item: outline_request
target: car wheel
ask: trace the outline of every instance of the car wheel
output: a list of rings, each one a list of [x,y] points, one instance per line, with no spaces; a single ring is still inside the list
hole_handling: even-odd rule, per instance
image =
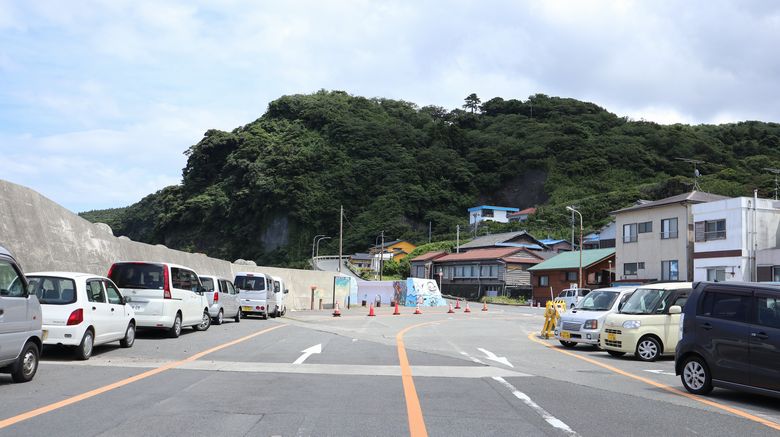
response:
[[[11,367],[11,376],[14,382],[18,383],[27,382],[33,379],[34,375],[36,374],[39,362],[39,351],[37,345],[32,342],[27,342],[22,350],[22,352],[19,356],[16,361]]]
[[[86,329],[85,333],[79,346],[77,346],[75,355],[77,359],[82,360],[88,360],[91,356],[93,351],[94,343],[94,335],[90,329]]]
[[[626,352],[610,350],[607,350],[608,354],[614,357],[621,357],[625,355],[626,353]]]
[[[126,332],[125,336],[120,342],[121,347],[125,348],[129,348],[133,346],[135,338],[135,327],[133,323],[129,323]]]
[[[575,342],[565,341],[563,340],[559,340],[560,344],[565,347],[568,348],[573,348],[578,344]]]
[[[222,309],[220,309],[220,310],[217,317],[214,319],[214,323],[217,325],[221,325],[223,323],[224,319],[224,314]]]
[[[177,338],[180,336],[182,328],[182,321],[181,314],[177,313],[172,327],[170,328],[168,332],[168,336],[171,338]]]
[[[691,393],[699,395],[705,395],[711,392],[713,388],[710,371],[704,360],[698,356],[691,356],[684,361],[681,377],[682,382],[685,388]]]
[[[644,337],[640,339],[637,345],[635,354],[637,358],[643,361],[649,362],[656,361],[661,354],[661,346],[659,341],[652,337]]]
[[[239,307],[235,316],[234,321],[237,323],[239,323],[242,317],[241,310]]]
[[[194,325],[193,328],[197,331],[205,331],[210,327],[211,323],[211,318],[208,312],[208,310],[204,310],[201,323],[197,325]]]
[[[285,306],[282,311],[281,316],[286,316],[286,306]]]

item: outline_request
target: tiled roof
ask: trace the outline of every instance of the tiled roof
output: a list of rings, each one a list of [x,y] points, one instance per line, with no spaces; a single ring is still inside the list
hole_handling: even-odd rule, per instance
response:
[[[350,258],[354,260],[370,260],[374,257],[373,256],[367,253],[356,253],[350,256]]]
[[[533,271],[544,270],[554,270],[578,268],[580,264],[580,251],[571,251],[569,252],[563,252],[529,269]],[[597,263],[615,254],[615,248],[609,248],[605,249],[591,249],[582,251],[582,267],[584,268]]]
[[[508,214],[508,217],[514,217],[524,215],[528,215],[535,214],[537,210],[535,207],[530,207],[516,212]]]
[[[729,197],[698,191],[689,192],[654,201],[645,202],[615,211],[611,212],[614,214],[662,206],[678,203],[704,203],[726,199]]]
[[[515,263],[534,264],[538,264],[543,262],[545,260],[534,257],[523,254],[518,254],[516,255],[511,255],[506,257],[500,258],[504,261],[508,263]],[[516,256],[518,255],[524,255],[522,256]]]
[[[424,261],[428,261],[439,258],[447,254],[445,251],[432,251],[418,256],[410,260],[410,262]]]
[[[535,241],[539,241],[525,231],[518,231],[516,232],[509,232],[487,235],[478,237],[468,243],[461,245],[461,249],[469,249],[487,247],[495,246],[499,243],[504,243],[523,235],[527,235]]]
[[[520,248],[488,248],[484,249],[476,249],[465,252],[457,253],[452,253],[440,258],[436,259],[437,262],[469,261],[502,259],[523,250]]]

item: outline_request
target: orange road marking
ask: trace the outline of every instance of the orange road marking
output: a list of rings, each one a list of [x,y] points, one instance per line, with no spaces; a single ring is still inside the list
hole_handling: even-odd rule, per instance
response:
[[[439,321],[431,321],[408,326],[397,333],[396,338],[399,359],[401,370],[404,393],[406,403],[410,435],[412,437],[427,437],[427,432],[419,400],[414,383],[412,374],[405,348],[403,337],[406,332],[415,328],[441,322]]]
[[[182,360],[169,363],[128,378],[71,397],[0,421],[0,430],[15,424],[53,411],[79,402],[138,381],[177,367],[189,362],[197,360],[207,355],[242,342],[287,325],[278,325],[217,346],[195,354]]]
[[[722,404],[681,390],[652,380],[647,378],[630,373],[609,365],[601,363],[590,358],[579,355],[575,353],[559,349],[537,338],[535,333],[529,333],[528,338],[532,341],[541,344],[557,352],[571,356],[627,377],[664,390],[669,392],[730,413],[743,418],[749,420],[759,423],[773,429],[780,431],[780,424],[773,421],[756,416],[739,409]]]

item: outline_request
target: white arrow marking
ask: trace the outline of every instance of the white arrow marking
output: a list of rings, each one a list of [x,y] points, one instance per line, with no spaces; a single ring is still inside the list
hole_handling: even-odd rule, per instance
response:
[[[318,344],[302,351],[301,352],[303,353],[297,360],[292,363],[294,364],[302,364],[310,355],[315,354],[320,354],[322,350],[322,344]]]
[[[644,370],[647,372],[664,375],[676,376],[674,373],[666,372],[662,370]]]
[[[513,368],[514,366],[510,363],[506,357],[499,357],[497,356],[493,353],[485,349],[481,348],[476,348],[480,351],[485,354],[485,355],[488,360],[496,361],[497,362]]]

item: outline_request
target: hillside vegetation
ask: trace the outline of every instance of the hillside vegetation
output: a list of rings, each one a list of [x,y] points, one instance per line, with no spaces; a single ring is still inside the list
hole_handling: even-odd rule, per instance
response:
[[[482,203],[521,207],[540,206],[537,216],[522,227],[542,236],[567,236],[571,225],[564,205],[579,205],[587,228],[592,230],[607,222],[609,212],[641,199],[655,199],[691,190],[692,165],[675,159],[679,157],[702,159],[700,184],[705,191],[728,195],[751,195],[754,187],[769,196],[774,186],[773,176],[762,170],[766,167],[780,167],[780,124],[753,121],[726,125],[662,125],[619,117],[594,104],[572,99],[535,95],[524,101],[495,98],[482,103],[472,94],[462,109],[449,110],[433,106],[419,107],[411,102],[353,96],[341,91],[322,91],[309,95],[290,95],[271,102],[262,118],[229,132],[210,130],[186,152],[188,160],[181,185],[168,187],[124,209],[83,213],[92,221],[109,221],[116,234],[227,259],[248,258],[267,265],[301,265],[310,256],[312,239],[317,233],[335,237],[320,245],[320,253],[336,253],[340,204],[345,207],[345,252],[365,250],[383,229],[386,237],[428,242],[428,222],[432,224],[433,241],[454,239],[457,223],[467,236],[468,208]],[[493,232],[513,226],[492,226]]]

